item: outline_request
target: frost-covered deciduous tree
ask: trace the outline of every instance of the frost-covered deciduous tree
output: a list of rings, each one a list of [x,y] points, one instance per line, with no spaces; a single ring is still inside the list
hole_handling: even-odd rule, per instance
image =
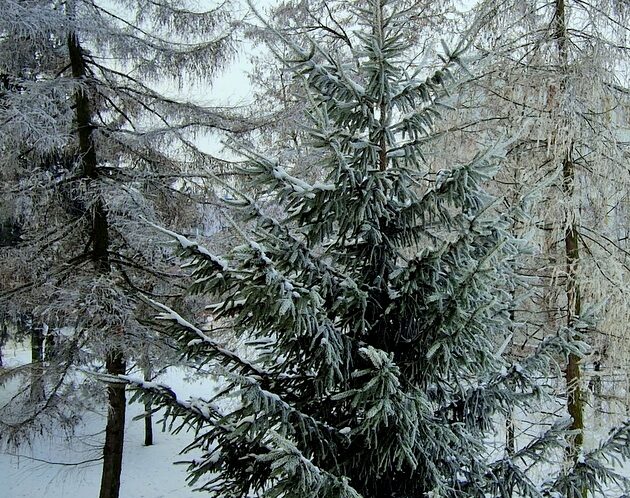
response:
[[[32,369],[41,395],[36,398],[18,395],[2,411],[0,435],[16,443],[24,435],[44,429],[48,423],[72,425],[86,400],[84,394],[91,381],[77,369],[123,375],[132,361],[146,361],[148,344],[156,344],[137,299],[140,292],[166,301],[180,294],[179,273],[164,248],[151,243],[154,235],[141,218],[186,230],[200,222],[192,193],[214,160],[193,147],[192,134],[209,130],[241,130],[249,124],[228,114],[225,110],[179,101],[156,90],[174,84],[184,87],[209,80],[233,54],[235,21],[227,5],[219,5],[208,11],[194,11],[183,1],[8,0],[4,2],[0,30],[0,117],[1,239],[2,307],[16,314],[27,314],[39,330],[48,330],[49,338],[33,343],[45,348]],[[100,498],[118,497],[126,400],[123,384],[110,383],[107,389],[109,405]],[[5,373],[19,376],[19,368]]]
[[[236,217],[250,220],[246,229],[234,223],[241,242],[221,257],[187,238],[170,232],[190,259],[195,280],[191,290],[208,296],[214,320],[229,327],[250,345],[249,354],[222,347],[210,334],[167,306],[154,302],[168,330],[188,356],[201,360],[225,381],[217,393],[184,400],[168,387],[125,376],[139,388],[138,395],[168,408],[166,413],[198,431],[188,450],[195,452],[189,468],[192,483],[214,496],[319,497],[419,497],[551,496],[571,488],[577,478],[586,480],[593,489],[616,476],[596,460],[616,452],[628,458],[628,425],[621,428],[611,439],[568,469],[549,469],[548,459],[562,452],[566,428],[558,423],[513,452],[496,455],[488,444],[498,415],[545,395],[545,388],[535,379],[547,376],[557,357],[580,353],[580,344],[573,341],[573,330],[564,325],[516,365],[502,355],[511,329],[512,289],[525,284],[513,276],[512,266],[519,256],[522,243],[510,235],[511,219],[498,214],[495,200],[482,186],[495,170],[502,146],[479,152],[470,163],[461,164],[445,159],[437,175],[429,175],[423,158],[444,98],[458,69],[462,49],[444,50],[442,68],[426,77],[402,34],[410,12],[396,0],[368,0],[355,3],[351,60],[342,61],[315,43],[305,48],[284,38],[292,53],[289,63],[295,79],[303,83],[308,100],[308,141],[324,175],[311,183],[287,171],[282,161],[243,146],[234,146],[247,160],[242,172],[261,195],[257,200],[234,188],[226,199]],[[542,466],[548,479],[538,483],[532,473]]]
[[[485,56],[487,75],[480,80],[476,114],[493,122],[489,133],[512,133],[520,127],[519,137],[508,152],[502,189],[516,195],[537,189],[539,200],[532,211],[530,222],[542,251],[536,259],[524,265],[539,278],[539,292],[535,295],[528,320],[545,328],[547,324],[565,322],[570,326],[591,308],[599,306],[594,329],[587,335],[593,354],[587,364],[595,369],[591,381],[596,406],[601,403],[601,380],[599,370],[602,364],[607,365],[611,399],[629,390],[619,373],[627,369],[629,304],[628,227],[628,194],[630,186],[627,164],[629,150],[627,110],[630,103],[628,72],[628,2],[555,0],[542,5],[538,2],[482,2],[478,8],[483,22],[478,47]],[[573,457],[577,459],[584,437],[584,415],[587,392],[580,358],[570,355],[565,374],[568,391],[567,406],[577,433],[573,441]]]

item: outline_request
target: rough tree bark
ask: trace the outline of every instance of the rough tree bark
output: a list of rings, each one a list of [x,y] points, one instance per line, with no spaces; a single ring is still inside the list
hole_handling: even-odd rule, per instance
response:
[[[103,465],[99,498],[118,498],[119,494],[123,451],[125,415],[126,410],[125,383],[110,383],[107,390],[108,392],[109,408],[106,429],[106,436],[103,451]],[[126,369],[124,357],[119,351],[108,354],[106,365],[107,372],[112,375],[124,374]]]

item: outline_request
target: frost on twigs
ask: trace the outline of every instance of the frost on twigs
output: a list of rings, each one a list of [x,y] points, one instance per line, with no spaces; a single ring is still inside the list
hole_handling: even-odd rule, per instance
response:
[[[190,8],[194,2],[157,0],[91,1],[6,0],[0,18],[0,293],[0,305],[10,341],[28,340],[32,345],[32,362],[12,372],[13,383],[6,385],[9,402],[0,406],[0,437],[17,441],[61,427],[68,432],[84,412],[106,407],[106,385],[95,381],[104,370],[136,365],[151,377],[156,371],[179,361],[168,337],[156,334],[151,324],[153,308],[139,296],[146,295],[189,310],[196,308],[191,299],[182,299],[182,272],[174,263],[171,249],[153,243],[155,233],[142,219],[181,230],[196,224],[210,211],[196,202],[212,189],[207,168],[219,162],[194,145],[195,134],[216,130],[245,131],[253,123],[240,112],[189,102],[160,93],[167,83],[206,85],[234,55],[236,20],[228,6],[218,5],[206,11]]]

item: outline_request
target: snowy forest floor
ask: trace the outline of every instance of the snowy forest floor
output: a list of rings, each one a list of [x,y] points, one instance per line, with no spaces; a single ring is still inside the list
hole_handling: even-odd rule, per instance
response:
[[[39,437],[30,445],[23,444],[18,450],[7,453],[4,447],[0,452],[0,498],[94,498],[98,496],[101,473],[101,463],[100,459],[104,437],[105,409],[99,413],[88,413],[71,439],[65,434],[56,434],[51,437]],[[192,435],[183,431],[176,435],[161,431],[162,424],[158,424],[159,414],[154,415],[154,446],[144,447],[144,421],[132,419],[145,410],[140,403],[131,403],[127,409],[123,465],[120,498],[187,498],[200,497],[186,483],[186,465],[174,465],[174,461],[188,459],[178,454],[191,440]],[[160,377],[159,381],[185,392],[198,392],[203,384],[188,382],[182,378],[181,372],[174,370]],[[8,365],[28,361],[29,351],[25,345],[3,349],[4,359]],[[64,465],[72,462],[87,462],[77,465]]]
[[[105,418],[105,407],[101,410],[88,413],[71,437],[63,433],[37,438],[29,445],[25,444],[17,450],[0,449],[0,498],[95,498],[98,494],[101,472],[101,454],[104,436]],[[183,431],[175,435],[161,431],[160,413],[154,415],[154,446],[144,447],[144,421],[133,419],[145,410],[141,403],[130,403],[127,409],[123,465],[120,498],[191,498],[201,496],[186,484],[186,465],[174,465],[174,461],[191,459],[192,455],[181,456],[179,452],[192,440],[192,434]],[[197,395],[217,387],[207,380],[193,382],[177,369],[172,369],[155,380],[174,388],[182,398],[193,394]],[[28,345],[21,344],[7,347],[2,352],[7,365],[27,363],[31,351]],[[612,421],[603,416],[591,437],[591,444],[600,439],[605,438]],[[520,428],[525,432],[531,421],[524,413]],[[630,477],[630,463],[626,462],[622,473]],[[497,435],[500,440],[505,435]]]

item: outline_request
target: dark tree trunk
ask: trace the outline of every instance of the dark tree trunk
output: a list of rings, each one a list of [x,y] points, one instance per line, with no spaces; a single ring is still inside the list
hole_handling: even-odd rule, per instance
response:
[[[0,317],[0,368],[3,367],[3,359],[2,350],[8,338],[8,332],[7,317],[4,312]]]
[[[572,419],[571,430],[576,431],[571,440],[569,454],[573,460],[577,459],[583,445],[584,437],[584,403],[582,389],[582,380],[581,361],[580,357],[574,354],[569,354],[565,375],[567,391],[567,409]],[[578,281],[579,245],[578,232],[574,222],[569,222],[565,232],[566,281],[567,313],[567,325],[572,328],[581,313],[581,299]],[[564,188],[567,196],[573,195],[574,165],[569,156],[564,162],[563,171]],[[586,497],[586,489],[582,494]]]
[[[506,417],[506,454],[511,457],[515,454],[516,446],[514,415],[513,410],[510,410]]]
[[[149,446],[153,445],[153,433],[152,414],[151,409],[152,411],[152,405],[150,402],[146,402],[144,406],[146,415],[144,419],[145,425],[145,432],[144,445]]]
[[[602,388],[601,367],[601,359],[599,359],[594,362],[594,374],[591,383],[594,401],[594,410],[597,422],[599,422],[602,412]]]
[[[506,456],[511,458],[514,456],[516,448],[516,441],[515,426],[514,413],[511,408],[509,412],[506,416]],[[505,488],[506,498],[512,498],[514,494],[513,480],[509,479],[505,484]]]
[[[149,446],[153,445],[153,435],[152,412],[152,405],[150,401],[147,401],[144,405],[145,413],[144,422],[145,430],[144,445]],[[147,360],[146,366],[144,369],[144,378],[147,382],[152,380],[152,372],[150,360]]]
[[[45,337],[44,348],[44,361],[51,361],[55,356],[55,352],[56,344],[55,335],[50,330]]]
[[[514,407],[510,406],[506,414],[505,425],[506,432],[505,451],[507,457],[512,458],[516,451],[516,439],[515,420]],[[514,494],[513,480],[509,479],[506,483],[506,498],[512,498]],[[510,322],[512,324],[516,323],[516,313],[513,307],[509,310]],[[507,348],[512,347],[514,334],[515,332],[513,327],[510,327],[510,334],[511,334]],[[513,304],[515,300],[515,291],[513,290],[511,294],[512,302]]]
[[[122,465],[126,405],[125,384],[121,383],[110,383],[107,389],[109,406],[103,453],[103,467],[99,498],[118,498],[119,494]],[[123,375],[126,370],[125,360],[121,353],[111,353],[107,359],[106,366],[108,373],[112,375]]]
[[[44,398],[45,394],[43,372],[43,353],[44,339],[43,328],[38,324],[31,320],[30,325],[31,351],[31,373],[30,396],[31,400],[36,401],[40,401]]]
[[[103,452],[103,466],[99,498],[118,498],[122,465],[126,403],[124,383],[110,383],[107,389],[109,402],[109,406]],[[83,177],[88,183],[98,178],[99,172],[93,134],[94,127],[92,121],[93,112],[87,91],[79,90],[75,95],[75,107],[77,131],[79,142],[79,154]],[[95,270],[99,274],[108,274],[111,269],[109,257],[109,228],[106,207],[100,195],[96,190],[94,200],[91,204],[91,231],[90,235],[91,255]],[[71,33],[68,38],[68,47],[73,78],[85,81],[88,74],[83,50],[75,33]],[[125,358],[120,348],[114,347],[106,359],[106,372],[113,376],[120,375],[126,372]],[[124,330],[109,330],[111,336],[123,336]]]

